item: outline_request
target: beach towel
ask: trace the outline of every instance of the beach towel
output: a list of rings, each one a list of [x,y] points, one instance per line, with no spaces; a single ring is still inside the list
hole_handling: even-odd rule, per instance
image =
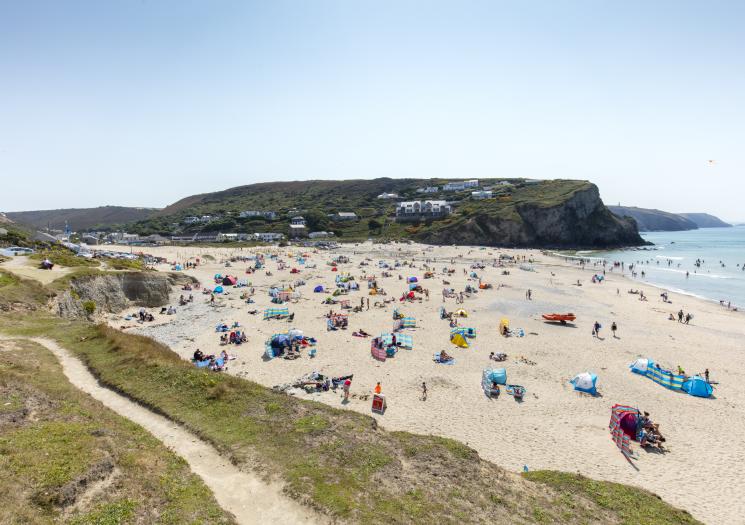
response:
[[[452,359],[447,361],[441,361],[440,358],[440,354],[438,353],[433,355],[433,359],[436,363],[446,365],[450,365],[454,364],[455,360],[455,358]]]

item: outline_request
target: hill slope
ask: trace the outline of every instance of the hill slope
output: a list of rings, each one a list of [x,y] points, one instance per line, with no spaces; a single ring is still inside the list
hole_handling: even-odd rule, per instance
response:
[[[207,231],[238,232],[274,231],[287,234],[287,220],[290,214],[300,213],[307,219],[309,229],[333,231],[342,240],[362,240],[367,238],[396,239],[406,238],[434,244],[467,243],[497,246],[567,247],[612,247],[644,244],[633,221],[612,215],[601,201],[597,187],[587,181],[567,180],[526,181],[521,179],[503,180],[481,180],[481,186],[493,187],[494,198],[472,201],[470,189],[457,192],[417,193],[417,189],[429,186],[440,186],[446,181],[438,179],[398,179],[381,178],[368,180],[273,182],[238,187],[218,192],[187,197],[165,208],[134,227],[139,234]],[[395,202],[403,200],[429,200],[443,199],[453,203],[454,213],[448,217],[424,220],[420,223],[400,223],[395,221]],[[274,222],[261,218],[239,219],[238,213],[245,210],[275,211],[281,217]],[[207,224],[183,225],[185,216],[211,215],[214,219]],[[359,220],[339,222],[327,216],[339,212],[355,212]],[[389,200],[376,198],[382,193],[395,193],[399,198]]]
[[[100,227],[107,227],[146,219],[158,210],[147,208],[143,208],[112,206],[104,206],[95,208],[45,210],[12,212],[5,213],[8,218],[18,223],[38,228],[44,228],[48,226],[53,229],[63,229],[66,221],[73,231],[77,231]]]
[[[639,231],[678,231],[693,230],[698,228],[697,224],[693,221],[681,215],[654,209],[649,209],[633,207],[615,206],[608,206],[608,209],[614,214],[620,217],[632,217],[637,223]]]
[[[695,223],[700,228],[723,227],[732,227],[732,225],[723,221],[717,217],[706,213],[681,213],[680,215]]]

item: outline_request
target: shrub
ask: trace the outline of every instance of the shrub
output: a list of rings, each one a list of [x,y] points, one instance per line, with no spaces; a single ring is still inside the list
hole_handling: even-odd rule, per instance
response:
[[[91,315],[95,312],[96,308],[96,305],[94,301],[90,300],[82,302],[83,308],[87,315]]]

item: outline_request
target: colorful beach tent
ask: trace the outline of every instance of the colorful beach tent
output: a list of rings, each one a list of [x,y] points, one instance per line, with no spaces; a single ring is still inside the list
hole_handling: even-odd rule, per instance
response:
[[[235,285],[237,281],[237,278],[233,276],[227,276],[222,279],[222,284],[225,285]]]
[[[469,344],[465,336],[459,331],[451,332],[450,338],[450,342],[459,347],[464,348],[468,348]]]
[[[409,277],[407,280],[408,283],[414,283],[418,282],[418,281],[417,277]]]
[[[218,285],[213,290],[214,293],[219,294],[223,293],[224,290],[222,286]]]
[[[631,456],[630,440],[636,440],[636,431],[639,415],[639,411],[635,408],[617,404],[612,407],[612,411],[609,426],[610,433],[613,440],[624,455]]]
[[[455,311],[454,314],[455,315],[459,317],[468,317],[468,314],[466,310],[462,309],[459,309]]]
[[[710,397],[713,393],[713,387],[703,378],[699,376],[692,376],[683,383],[682,389],[689,394],[698,397]]]
[[[502,368],[497,369],[484,369],[482,375],[482,387],[487,393],[491,389],[493,381],[497,383],[497,384],[506,385],[507,379],[506,369]]]
[[[713,387],[700,376],[695,376],[689,377],[682,374],[674,374],[672,371],[664,369],[650,359],[640,358],[629,366],[632,372],[648,377],[657,383],[667,388],[674,390],[680,390],[697,397],[710,397],[713,392]]]
[[[500,335],[505,335],[507,329],[509,329],[509,320],[506,318],[502,318],[500,321],[499,327],[499,331]]]
[[[574,385],[574,390],[587,393],[594,395],[597,395],[596,385],[597,379],[597,375],[589,372],[583,372],[577,375],[569,382]]]

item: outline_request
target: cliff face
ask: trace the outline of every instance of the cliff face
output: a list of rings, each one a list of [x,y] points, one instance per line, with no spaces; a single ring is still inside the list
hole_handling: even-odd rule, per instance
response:
[[[57,297],[55,306],[59,315],[66,318],[89,317],[94,313],[117,313],[131,306],[158,307],[168,304],[171,287],[192,279],[180,274],[161,274],[150,272],[126,272],[84,277],[72,281],[70,289]]]
[[[695,222],[680,214],[676,214],[655,209],[647,209],[634,207],[614,206],[608,206],[608,209],[614,214],[620,217],[631,217],[636,221],[640,231],[681,231],[694,230],[699,227]]]
[[[475,244],[496,246],[559,248],[607,248],[647,244],[640,236],[633,220],[616,216],[607,209],[601,200],[596,186],[588,184],[586,188],[575,192],[562,202],[544,206],[536,201],[516,205],[510,217],[502,218],[483,213],[478,213],[468,217],[463,221],[424,235],[421,240],[437,244]]]
[[[693,222],[700,228],[727,227],[732,227],[732,225],[723,221],[717,217],[706,213],[681,213],[680,215]]]

